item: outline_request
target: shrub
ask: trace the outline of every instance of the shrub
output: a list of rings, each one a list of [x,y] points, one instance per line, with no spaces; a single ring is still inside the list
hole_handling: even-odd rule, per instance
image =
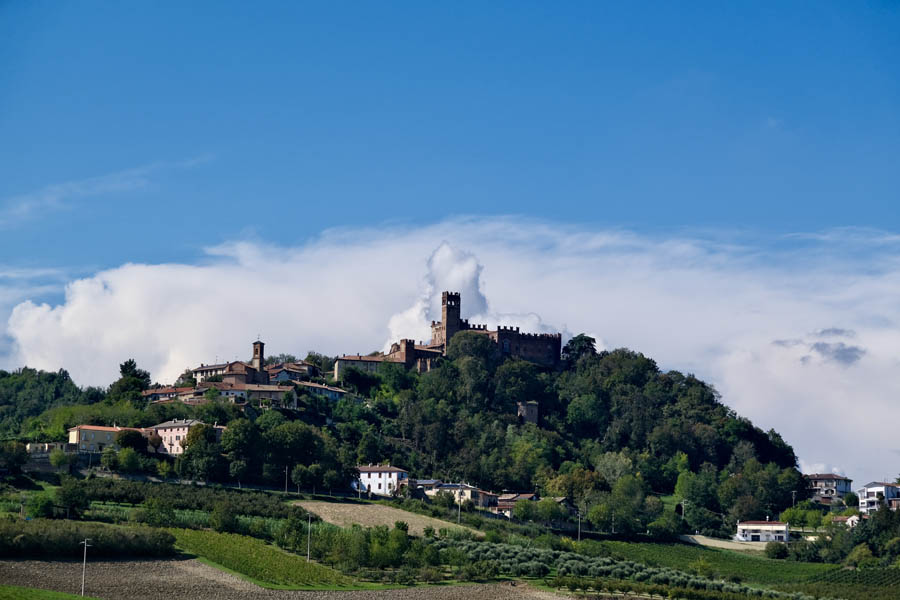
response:
[[[18,521],[0,522],[0,556],[9,557],[61,558],[66,557],[80,558],[84,550],[80,543],[87,538],[91,540],[89,553],[93,556],[116,557],[139,556],[168,556],[174,554],[174,538],[170,533],[156,529],[140,527],[123,527],[94,523],[84,523],[69,521],[50,521],[38,519],[31,521]]]
[[[238,528],[237,514],[233,506],[227,502],[218,502],[211,512],[209,522],[211,528],[218,532],[235,532]]]
[[[786,559],[790,553],[786,544],[779,542],[772,541],[767,543],[765,549],[765,554],[768,558],[775,559]]]

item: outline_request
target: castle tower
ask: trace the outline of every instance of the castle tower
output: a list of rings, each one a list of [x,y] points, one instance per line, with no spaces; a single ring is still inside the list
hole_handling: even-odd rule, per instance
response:
[[[264,370],[265,366],[264,347],[264,343],[258,340],[253,343],[253,356],[251,364],[259,373]]]
[[[442,322],[444,330],[444,346],[446,351],[454,334],[460,330],[461,313],[460,310],[460,294],[456,292],[443,291],[442,296]]]

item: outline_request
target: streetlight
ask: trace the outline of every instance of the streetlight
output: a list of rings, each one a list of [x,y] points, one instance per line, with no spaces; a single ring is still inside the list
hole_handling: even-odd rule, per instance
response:
[[[83,571],[82,573],[81,596],[84,597],[85,582],[86,560],[87,552],[87,548],[91,546],[89,543],[90,539],[86,538],[83,542],[80,542],[80,544],[84,545]]]
[[[308,510],[308,532],[307,555],[307,562],[310,562],[310,553],[311,531],[311,514]]]
[[[285,494],[289,493],[288,492],[288,467],[286,464],[285,469]]]
[[[582,516],[580,511],[577,511],[578,521],[578,540],[580,543],[581,539],[581,518]]]

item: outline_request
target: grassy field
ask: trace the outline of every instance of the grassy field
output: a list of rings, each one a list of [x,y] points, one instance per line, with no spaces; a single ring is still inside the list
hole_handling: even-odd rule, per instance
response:
[[[249,579],[260,586],[274,588],[309,589],[336,588],[351,585],[352,581],[335,570],[283,551],[255,538],[233,534],[181,529],[170,529],[176,537],[176,545],[183,550]]]
[[[316,515],[326,522],[342,527],[347,527],[353,524],[358,524],[364,527],[370,527],[381,525],[392,527],[396,521],[406,522],[409,526],[410,535],[422,536],[425,528],[431,526],[436,532],[443,528],[467,530],[477,537],[483,537],[483,533],[473,529],[446,521],[379,504],[350,504],[309,501],[299,501],[298,504],[308,511]]]
[[[838,568],[832,565],[793,562],[763,558],[731,551],[677,543],[668,544],[643,542],[639,543],[614,541],[590,542],[603,548],[608,555],[617,558],[629,560],[655,566],[661,566],[689,571],[712,573],[725,578],[737,577],[748,583],[771,585],[804,582]]]
[[[58,592],[13,586],[0,585],[0,600],[73,600],[77,599],[81,600],[83,596],[74,595]],[[83,597],[89,600],[96,600],[88,597]]]

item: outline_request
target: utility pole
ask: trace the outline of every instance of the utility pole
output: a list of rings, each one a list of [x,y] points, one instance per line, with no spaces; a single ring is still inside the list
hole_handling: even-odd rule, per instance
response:
[[[581,539],[581,512],[579,511],[577,512],[578,520],[578,540],[580,543]]]
[[[91,546],[89,543],[90,539],[86,538],[83,542],[79,542],[84,546],[83,570],[82,575],[81,596],[84,597],[85,583],[86,559],[87,553],[87,548]]]
[[[458,524],[460,524],[461,518],[461,509],[462,499],[460,495],[457,499],[458,509]]]
[[[795,507],[796,503],[796,496],[797,492],[798,491],[794,490],[790,493],[792,493],[792,507]]]
[[[285,494],[287,494],[288,490],[288,466],[285,466]]]
[[[614,536],[615,532],[615,514],[613,510],[611,514],[612,522],[612,533]]]
[[[307,555],[307,562],[310,562],[310,558],[311,536],[311,514],[312,513],[308,512],[308,532]]]

